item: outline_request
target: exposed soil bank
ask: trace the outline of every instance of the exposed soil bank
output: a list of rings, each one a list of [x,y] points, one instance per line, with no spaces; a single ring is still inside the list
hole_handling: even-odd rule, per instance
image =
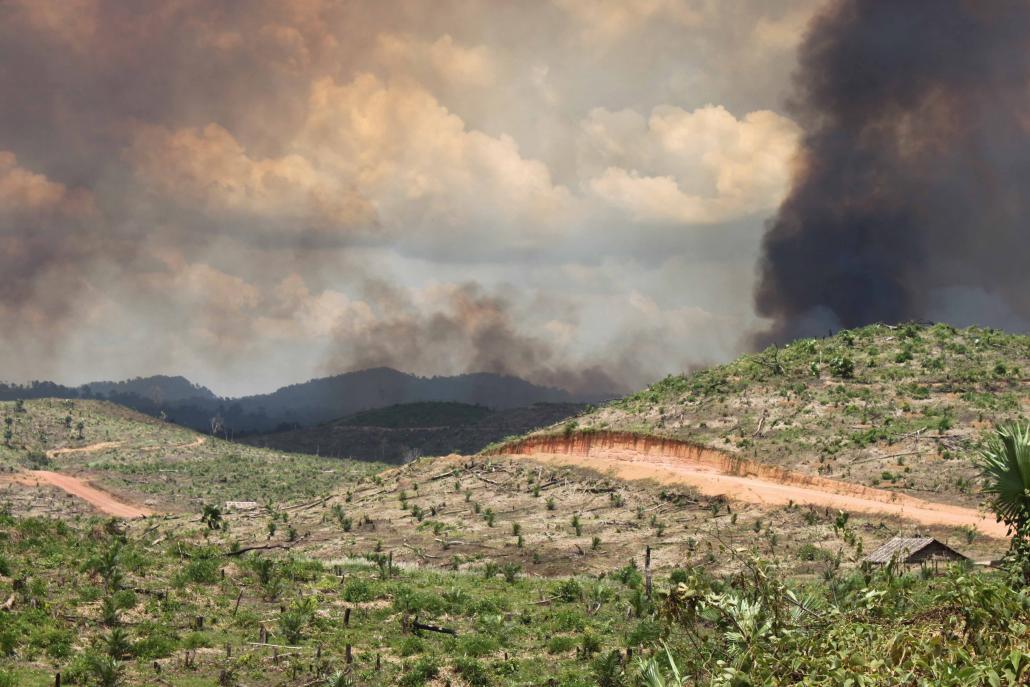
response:
[[[779,467],[751,461],[711,448],[674,440],[623,433],[596,432],[569,436],[534,437],[504,446],[494,454],[523,455],[542,462],[577,465],[610,472],[623,479],[653,479],[660,482],[689,484],[708,496],[721,495],[744,502],[772,505],[800,504],[859,512],[892,515],[924,524],[959,527],[972,526],[985,535],[1001,538],[1007,537],[1006,528],[993,517],[968,508],[932,502],[906,495],[794,472]]]

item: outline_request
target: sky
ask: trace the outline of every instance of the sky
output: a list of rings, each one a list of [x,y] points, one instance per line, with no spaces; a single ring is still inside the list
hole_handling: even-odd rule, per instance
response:
[[[5,0],[0,9],[0,379],[69,382],[179,373],[225,396],[260,392],[318,376],[384,364],[426,376],[490,370],[576,390],[632,390],[665,375],[736,357],[764,324],[753,304],[763,232],[788,192],[802,131],[787,105],[802,37],[819,4],[816,0],[291,0]]]

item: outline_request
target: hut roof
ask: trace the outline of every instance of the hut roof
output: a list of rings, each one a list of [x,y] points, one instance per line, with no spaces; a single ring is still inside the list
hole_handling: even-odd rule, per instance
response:
[[[954,560],[960,560],[968,558],[934,538],[928,537],[907,538],[903,537],[894,537],[869,554],[865,559],[867,562],[888,564],[893,560],[904,563],[914,559],[918,560],[928,556],[935,555]],[[924,556],[918,555],[924,552]]]

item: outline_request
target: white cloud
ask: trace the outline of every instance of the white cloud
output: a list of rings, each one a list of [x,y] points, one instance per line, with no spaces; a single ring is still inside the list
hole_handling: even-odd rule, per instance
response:
[[[666,105],[655,108],[648,119],[633,111],[593,110],[581,126],[580,167],[584,187],[603,202],[640,222],[700,224],[725,222],[776,207],[786,190],[799,130],[790,119],[769,111],[753,111],[739,120],[721,106],[708,106],[692,111]]]

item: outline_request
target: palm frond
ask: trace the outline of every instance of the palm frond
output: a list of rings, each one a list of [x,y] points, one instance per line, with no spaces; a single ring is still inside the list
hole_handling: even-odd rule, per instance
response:
[[[986,446],[979,452],[978,463],[983,481],[983,491],[992,497],[991,505],[1001,520],[1012,526],[1018,526],[1030,518],[1030,424],[1013,423],[1000,426],[988,440]]]

